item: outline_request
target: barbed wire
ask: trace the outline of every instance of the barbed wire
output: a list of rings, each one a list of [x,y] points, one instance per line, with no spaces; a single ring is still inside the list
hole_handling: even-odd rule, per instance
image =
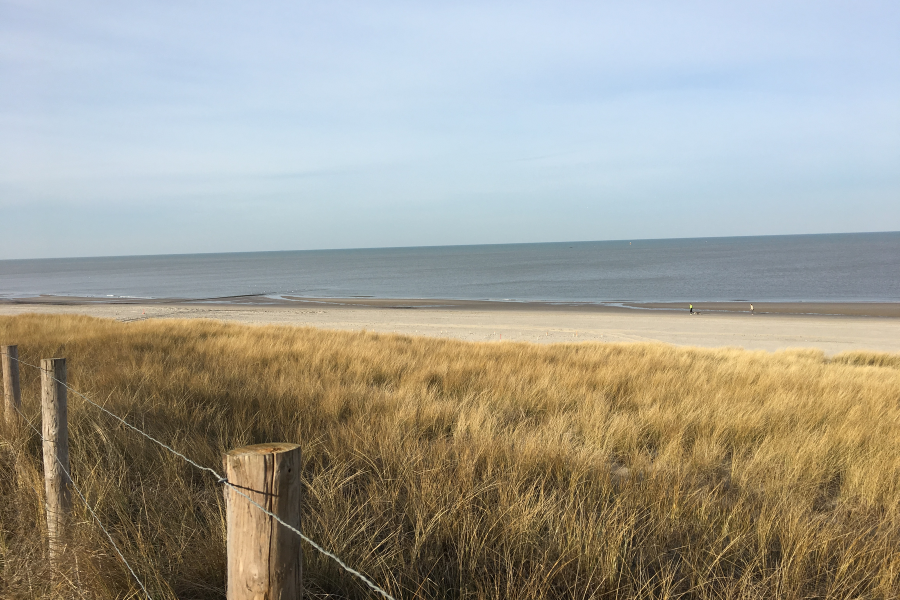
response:
[[[112,546],[136,582],[149,600],[153,599],[142,582],[121,551],[116,544],[113,537],[103,524],[99,517],[89,503],[84,495],[75,483],[69,472],[60,460],[58,456],[54,453],[54,458],[67,478],[68,482],[75,491],[98,525],[108,538]],[[47,443],[42,434],[17,406],[13,405],[15,409],[21,417],[44,443]]]
[[[226,485],[274,520],[294,533],[320,553],[333,560],[343,569],[363,582],[371,589],[387,600],[395,600],[391,595],[360,572],[350,567],[336,555],[326,550],[304,534],[299,530],[259,504],[215,470],[197,463],[168,445],[133,425],[62,381],[51,375],[50,378],[64,386],[65,388],[129,428],[180,458],[196,468],[212,474],[216,479],[216,483]],[[40,367],[26,362],[6,353],[13,360],[41,371],[46,371]]]

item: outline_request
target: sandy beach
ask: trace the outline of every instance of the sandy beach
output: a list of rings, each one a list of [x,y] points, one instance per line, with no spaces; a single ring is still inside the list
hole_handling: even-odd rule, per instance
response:
[[[830,355],[849,350],[900,352],[900,303],[759,303],[754,306],[756,314],[751,315],[746,303],[696,303],[693,317],[682,304],[561,304],[430,300],[336,299],[269,299],[253,297],[196,301],[142,301],[128,300],[100,301],[90,298],[44,298],[0,302],[0,316],[33,313],[81,314],[124,321],[151,319],[212,319],[252,324],[277,324],[341,330],[358,330],[481,341],[524,341],[536,343],[581,342],[661,342],[685,346],[740,348],[773,351],[790,348],[817,348]]]

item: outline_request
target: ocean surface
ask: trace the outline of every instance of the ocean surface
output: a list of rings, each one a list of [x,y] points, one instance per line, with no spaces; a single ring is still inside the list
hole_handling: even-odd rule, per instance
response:
[[[564,302],[681,301],[900,301],[900,232],[876,233],[586,242],[339,250],[20,260],[0,260],[0,297],[12,298],[42,295],[155,298],[212,299],[243,295],[507,300]]]

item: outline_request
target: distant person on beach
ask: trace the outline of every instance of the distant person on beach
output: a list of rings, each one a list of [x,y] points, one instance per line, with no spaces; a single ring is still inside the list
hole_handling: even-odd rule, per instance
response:
[[[754,308],[752,302],[750,305],[750,312],[752,316],[754,313]]]
[[[689,304],[689,312],[692,316],[693,312],[693,305],[691,304]]]

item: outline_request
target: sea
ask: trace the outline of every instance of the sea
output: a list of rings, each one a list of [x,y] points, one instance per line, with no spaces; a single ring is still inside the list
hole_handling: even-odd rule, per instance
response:
[[[609,241],[203,254],[9,260],[0,261],[0,299],[43,295],[112,298],[163,298],[216,301],[240,296],[357,298],[448,299],[571,303],[702,301],[900,302],[900,232]]]

